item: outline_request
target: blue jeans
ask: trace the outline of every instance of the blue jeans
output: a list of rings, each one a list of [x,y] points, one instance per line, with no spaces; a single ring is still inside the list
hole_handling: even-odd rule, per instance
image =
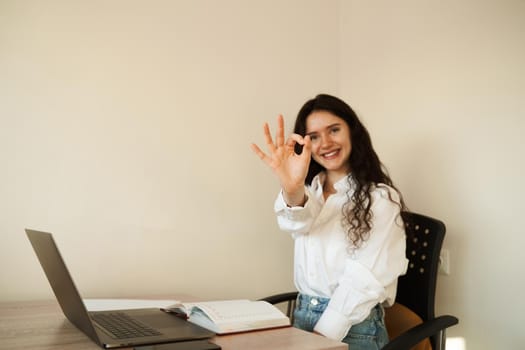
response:
[[[388,336],[384,321],[384,311],[382,306],[379,304],[372,309],[370,314],[365,320],[358,324],[352,326],[348,333],[342,341],[350,345],[349,350],[378,350],[388,343]],[[312,332],[316,323],[317,323],[328,304],[329,298],[312,297],[304,294],[299,294],[294,312],[294,327]]]

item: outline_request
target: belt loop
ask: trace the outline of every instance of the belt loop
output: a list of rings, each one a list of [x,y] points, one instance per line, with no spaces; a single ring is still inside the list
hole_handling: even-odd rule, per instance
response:
[[[375,308],[379,309],[378,310],[378,314],[380,318],[384,318],[384,309],[381,303],[378,303]]]

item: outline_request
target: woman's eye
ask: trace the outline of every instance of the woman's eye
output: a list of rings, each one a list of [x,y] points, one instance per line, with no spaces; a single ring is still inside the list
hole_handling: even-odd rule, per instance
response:
[[[336,128],[332,128],[331,131],[333,134],[334,134],[340,131],[340,128],[338,127],[334,127]]]
[[[312,142],[313,141],[314,141],[318,139],[318,136],[316,135],[309,135]]]

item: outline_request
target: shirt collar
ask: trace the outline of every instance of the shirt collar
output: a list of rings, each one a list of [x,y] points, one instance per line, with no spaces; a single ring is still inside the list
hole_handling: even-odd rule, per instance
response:
[[[347,191],[351,188],[355,188],[355,182],[352,176],[345,176],[339,180],[334,184],[334,188],[335,188],[337,192]],[[314,192],[319,192],[322,194],[323,189],[323,185],[326,178],[326,173],[323,171],[316,175],[313,179],[311,185]],[[350,178],[350,181],[347,179]]]

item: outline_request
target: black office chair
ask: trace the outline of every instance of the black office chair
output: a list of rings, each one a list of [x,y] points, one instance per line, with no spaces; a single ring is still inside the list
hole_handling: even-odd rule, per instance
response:
[[[448,315],[435,317],[434,313],[436,285],[439,263],[439,256],[446,229],[444,223],[431,217],[409,212],[403,212],[402,216],[405,223],[407,239],[406,255],[409,260],[409,266],[406,274],[399,278],[395,305],[385,310],[385,321],[391,340],[382,350],[433,349],[445,349],[445,330],[459,322],[456,317]],[[288,292],[267,297],[262,299],[274,304],[287,303],[287,315],[293,320],[293,312],[298,292]]]

